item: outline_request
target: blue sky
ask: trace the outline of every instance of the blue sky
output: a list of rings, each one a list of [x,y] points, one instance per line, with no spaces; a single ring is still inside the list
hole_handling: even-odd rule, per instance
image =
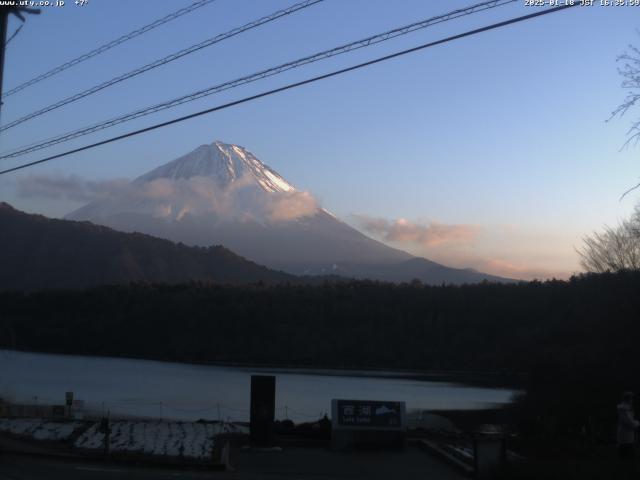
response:
[[[59,217],[79,205],[66,200],[55,201],[19,196],[15,184],[28,175],[75,175],[92,180],[131,178],[215,139],[244,146],[298,187],[313,193],[326,208],[356,227],[392,245],[455,266],[471,266],[496,273],[524,277],[566,276],[579,269],[576,250],[585,234],[628,216],[640,196],[635,193],[620,201],[619,196],[640,177],[639,149],[619,150],[632,117],[604,122],[623,97],[615,59],[631,43],[640,44],[638,7],[580,7],[436,47],[352,73],[250,103],[0,178],[0,199],[28,211]],[[4,151],[382,31],[475,3],[455,0],[329,0],[206,49],[0,134],[0,151]],[[2,124],[114,76],[294,3],[277,0],[219,0],[5,100],[2,111]],[[32,16],[6,51],[5,90],[114,38],[192,2],[188,1],[158,1],[90,0],[86,6],[48,7],[37,17]],[[441,24],[412,34],[223,93],[47,150],[54,153],[140,127],[503,19],[536,11],[522,2]],[[419,232],[445,225],[469,235],[438,241],[424,241]],[[394,235],[370,228],[372,220],[398,227],[409,235]],[[41,158],[43,151],[3,163],[7,166]],[[10,22],[10,32],[19,24],[15,19]]]

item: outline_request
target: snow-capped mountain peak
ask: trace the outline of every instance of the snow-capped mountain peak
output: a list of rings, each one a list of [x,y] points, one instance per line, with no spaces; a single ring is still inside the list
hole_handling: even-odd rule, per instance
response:
[[[262,162],[250,152],[241,146],[215,141],[211,144],[200,146],[191,152],[151,171],[137,178],[135,182],[139,184],[163,178],[171,180],[186,179],[197,177],[206,177],[213,178],[220,187],[226,188],[241,180],[245,182],[248,180],[256,184],[264,191],[273,193],[278,192],[287,193],[296,191],[295,187],[288,182],[274,170]]]
[[[247,258],[272,268],[296,274],[331,274],[396,281],[408,281],[417,278],[428,283],[465,283],[483,280],[487,275],[447,267],[393,248],[366,236],[338,219],[323,208],[309,192],[298,190],[280,175],[241,146],[216,141],[208,145],[202,145],[189,153],[122,185],[115,191],[88,204],[69,214],[68,219],[89,221],[127,232],[140,232],[186,244],[203,246],[222,245]]]

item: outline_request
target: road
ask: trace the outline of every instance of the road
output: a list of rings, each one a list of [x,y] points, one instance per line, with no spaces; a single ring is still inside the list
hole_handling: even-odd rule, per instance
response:
[[[167,469],[131,466],[121,464],[113,465],[95,462],[82,462],[66,459],[47,458],[22,455],[2,454],[0,458],[0,480],[33,480],[37,479],[58,480],[76,480],[85,479],[108,480],[114,479],[133,480],[174,480],[178,478],[198,480],[216,478],[231,478],[224,472],[183,471],[174,469]]]
[[[256,480],[260,479],[281,480],[320,480],[335,479],[342,480],[403,478],[407,480],[428,478],[432,480],[463,480],[463,476],[429,455],[414,448],[408,448],[402,452],[370,452],[336,453],[317,448],[287,448],[280,452],[240,451],[235,457],[236,469],[231,472],[201,471],[135,466],[127,464],[113,464],[11,454],[7,453],[0,455],[0,480],[73,480],[86,479],[109,480],[115,479],[134,480],[216,479],[237,480]]]

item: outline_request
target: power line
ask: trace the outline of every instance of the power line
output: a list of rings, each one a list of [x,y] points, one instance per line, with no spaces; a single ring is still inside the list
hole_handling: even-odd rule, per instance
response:
[[[57,74],[86,60],[102,53],[160,26],[191,12],[217,0],[197,0],[190,5],[180,9],[157,20],[96,48],[27,81],[6,92],[2,97],[5,98]]]
[[[576,2],[572,4],[567,4],[507,20],[424,44],[365,62],[293,83],[234,101],[170,120],[88,145],[11,168],[0,171],[0,175],[5,174],[100,146],[187,120],[245,103],[268,96],[339,75],[366,67],[435,46],[477,34],[553,13],[577,6],[580,4]]]
[[[0,132],[7,130],[34,118],[79,100],[114,85],[166,64],[244,32],[271,22],[285,16],[314,5],[325,0],[305,0],[273,13],[221,34],[167,56],[109,80],[26,115],[5,125],[0,126]]]
[[[227,90],[312,63],[355,50],[366,47],[440,23],[512,3],[519,0],[490,0],[464,8],[407,25],[317,53],[249,75],[204,89],[178,98],[137,110],[121,116],[70,132],[33,144],[18,148],[13,151],[0,154],[0,159],[14,158],[83,136],[129,121]]]

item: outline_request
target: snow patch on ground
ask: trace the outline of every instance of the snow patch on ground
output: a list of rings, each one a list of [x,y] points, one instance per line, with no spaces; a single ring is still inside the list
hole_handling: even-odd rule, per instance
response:
[[[157,421],[153,422],[131,421],[115,421],[111,424],[110,447],[111,452],[123,452],[162,456],[179,457],[185,457],[197,459],[208,459],[212,458],[215,437],[221,433],[248,434],[248,428],[239,425],[227,424]],[[94,424],[77,439],[74,446],[83,449],[104,449],[104,433],[100,432],[98,424]]]
[[[36,440],[47,441],[60,441],[68,439],[72,436],[75,431],[84,426],[79,422],[60,422],[50,421],[43,419],[18,418],[16,419],[0,419],[0,432],[4,432],[31,437]]]

